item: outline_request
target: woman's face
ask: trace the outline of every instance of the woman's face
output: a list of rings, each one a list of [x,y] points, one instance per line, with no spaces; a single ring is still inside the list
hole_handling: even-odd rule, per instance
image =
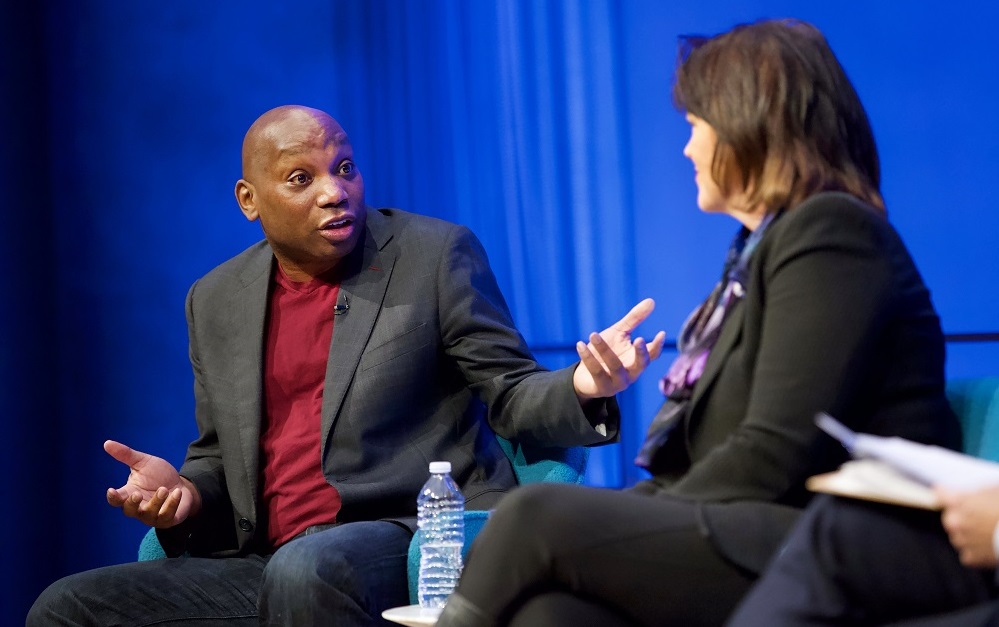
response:
[[[691,127],[690,138],[683,150],[683,154],[692,161],[695,169],[695,180],[698,190],[697,204],[702,211],[710,213],[726,212],[726,204],[725,199],[718,185],[712,175],[712,164],[717,143],[717,137],[713,128],[704,120],[687,112],[686,119]]]
[[[697,204],[702,211],[709,213],[723,213],[731,216],[752,231],[760,224],[765,212],[762,206],[750,207],[746,205],[745,192],[736,191],[727,196],[722,191],[712,175],[712,165],[718,140],[714,129],[704,120],[688,113],[686,118],[691,127],[690,138],[683,151],[684,155],[691,160],[695,168],[695,179],[698,189]]]

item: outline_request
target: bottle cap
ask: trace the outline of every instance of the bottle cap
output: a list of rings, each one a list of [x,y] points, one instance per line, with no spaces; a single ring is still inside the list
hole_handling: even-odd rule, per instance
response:
[[[435,461],[429,463],[429,472],[432,474],[437,474],[450,473],[451,469],[451,463],[447,461]]]

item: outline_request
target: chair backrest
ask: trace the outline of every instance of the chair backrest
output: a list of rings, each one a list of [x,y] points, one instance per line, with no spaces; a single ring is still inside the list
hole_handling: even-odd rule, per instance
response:
[[[527,446],[496,436],[499,443],[504,452],[511,461],[515,475],[519,484],[542,482],[582,483],[590,450],[585,447],[560,448]]]
[[[963,449],[965,453],[981,458],[999,462],[999,376],[993,377],[954,379],[947,382],[947,395],[951,405],[961,422],[963,433]]]

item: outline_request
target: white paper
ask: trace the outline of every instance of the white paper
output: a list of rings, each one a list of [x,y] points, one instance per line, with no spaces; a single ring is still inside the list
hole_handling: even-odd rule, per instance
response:
[[[974,490],[999,484],[999,464],[933,445],[927,445],[896,437],[886,437],[856,433],[826,414],[820,414],[817,418],[818,426],[840,441],[854,457],[876,459],[886,463],[905,475],[929,486],[936,486],[959,490]]]

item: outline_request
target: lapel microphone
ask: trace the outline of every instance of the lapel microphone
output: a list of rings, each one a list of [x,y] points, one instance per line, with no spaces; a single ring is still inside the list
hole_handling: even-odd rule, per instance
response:
[[[334,305],[333,309],[334,315],[341,315],[346,313],[349,309],[349,303],[346,294],[342,294],[343,305],[338,303]]]

